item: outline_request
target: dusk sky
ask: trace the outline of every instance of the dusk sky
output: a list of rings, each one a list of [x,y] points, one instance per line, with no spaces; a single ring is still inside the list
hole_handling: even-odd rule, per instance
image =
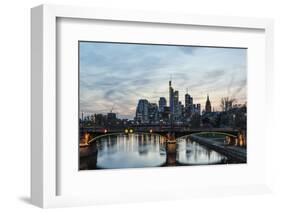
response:
[[[193,97],[194,103],[200,103],[203,110],[205,108],[206,96],[209,95],[212,106],[217,110],[221,110],[220,105],[220,99],[223,97],[235,98],[237,104],[243,104],[246,102],[247,64],[247,49],[222,48],[175,46],[107,43],[90,42],[80,42],[80,112],[97,113],[108,113],[114,105],[113,112],[118,113],[118,117],[123,118],[133,119],[138,101],[140,99],[146,99],[150,102],[158,104],[159,97],[165,97],[168,103],[169,98],[168,93],[169,90],[168,83],[171,77],[173,89],[179,91],[180,100],[184,105],[184,96],[187,89],[189,94]]]

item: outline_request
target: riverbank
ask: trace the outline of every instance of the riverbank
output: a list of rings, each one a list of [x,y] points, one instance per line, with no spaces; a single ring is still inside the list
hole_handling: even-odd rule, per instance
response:
[[[207,147],[224,155],[229,158],[229,160],[234,162],[235,163],[246,163],[247,161],[247,155],[246,148],[244,148],[236,146],[228,145],[221,141],[217,141],[213,139],[201,137],[199,136],[193,135],[189,137],[195,140],[200,144]]]

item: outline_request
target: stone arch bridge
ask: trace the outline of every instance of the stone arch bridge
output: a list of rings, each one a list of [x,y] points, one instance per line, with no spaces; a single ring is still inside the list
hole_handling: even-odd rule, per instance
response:
[[[82,136],[86,133],[88,133],[92,135],[92,137],[91,142],[92,142],[99,138],[103,136],[110,135],[125,134],[123,135],[130,134],[157,134],[162,136],[167,137],[171,135],[176,139],[186,136],[191,135],[197,135],[209,133],[221,134],[227,136],[234,138],[237,138],[239,135],[239,130],[231,128],[181,128],[183,127],[177,128],[178,127],[170,128],[161,128],[157,127],[153,126],[155,127],[135,127],[113,128],[90,128],[92,127],[84,128],[80,128],[80,136]]]

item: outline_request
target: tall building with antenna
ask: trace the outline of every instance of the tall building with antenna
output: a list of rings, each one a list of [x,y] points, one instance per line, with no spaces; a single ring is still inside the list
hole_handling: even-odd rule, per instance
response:
[[[169,99],[170,115],[170,121],[173,121],[174,111],[174,90],[172,86],[172,82],[170,79],[169,84]]]

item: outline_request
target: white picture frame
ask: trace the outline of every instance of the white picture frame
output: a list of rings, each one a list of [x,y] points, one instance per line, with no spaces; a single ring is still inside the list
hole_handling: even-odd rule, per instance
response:
[[[128,11],[107,9],[66,6],[42,5],[31,9],[31,56],[32,60],[31,65],[31,99],[31,171],[31,199],[32,203],[43,208],[64,206],[87,205],[103,203],[128,202],[134,202],[146,200],[156,200],[184,198],[198,196],[207,196],[219,194],[224,195],[261,193],[270,191],[270,173],[267,161],[261,171],[266,174],[266,179],[263,179],[257,183],[241,185],[239,184],[222,184],[216,187],[199,187],[199,183],[194,183],[195,188],[180,190],[176,189],[173,191],[169,188],[163,191],[156,188],[149,194],[130,191],[123,192],[122,197],[117,193],[106,192],[101,196],[83,196],[83,194],[75,195],[58,195],[58,184],[61,184],[58,176],[61,168],[58,164],[59,154],[57,140],[57,106],[58,102],[57,97],[57,90],[59,82],[57,78],[57,20],[60,18],[68,19],[113,21],[141,23],[152,23],[156,25],[175,26],[197,26],[209,28],[223,28],[230,31],[236,29],[250,29],[263,31],[265,46],[264,68],[262,72],[266,75],[265,83],[266,87],[260,89],[265,95],[267,104],[272,104],[272,97],[269,92],[272,90],[273,66],[273,21],[270,19],[264,19],[233,17],[222,17],[198,15],[155,13],[144,11]],[[267,129],[270,125],[270,118],[266,115],[263,121]],[[172,197],[162,195],[170,192],[177,195]],[[144,171],[138,171],[138,175],[142,173],[146,175]],[[166,184],[172,187],[172,182]],[[180,172],[180,170],[175,170],[172,172]],[[161,171],[162,175],[166,172]],[[265,145],[268,146],[268,140]]]

